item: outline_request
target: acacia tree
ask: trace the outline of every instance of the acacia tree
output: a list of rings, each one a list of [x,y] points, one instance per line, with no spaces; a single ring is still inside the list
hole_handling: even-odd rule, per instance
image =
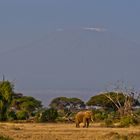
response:
[[[134,88],[135,87],[129,87],[125,85],[123,81],[117,81],[112,90],[112,91],[116,92],[117,96],[116,96],[115,100],[112,99],[110,95],[110,94],[105,96],[117,107],[118,111],[119,112],[121,116],[128,115],[134,115],[133,112],[133,106],[138,105],[139,105],[139,101],[138,100],[140,96],[139,93],[136,92]],[[124,97],[124,103],[123,105],[121,104],[119,99],[118,97],[119,93],[122,93]]]
[[[21,94],[17,93],[19,94],[14,93],[14,95],[11,106],[13,108],[15,108],[13,109],[17,111],[15,112],[20,111],[24,111],[28,112],[28,113],[30,116],[34,113],[32,112],[36,112],[42,108],[42,104],[41,101],[38,100],[33,97],[28,96],[24,96],[20,93]]]
[[[99,106],[104,108],[108,110],[112,110],[117,111],[119,112],[121,116],[126,115],[131,115],[132,113],[132,108],[137,105],[139,105],[139,101],[132,96],[133,95],[128,95],[124,93],[114,92],[115,91],[111,92],[102,93],[98,95],[96,95],[90,98],[90,99],[87,103],[88,106]]]
[[[91,97],[87,103],[85,103],[89,106],[94,106],[103,107],[105,109],[110,109],[117,110],[116,104],[115,106],[116,103],[117,105],[117,101],[115,101],[116,97],[117,95],[118,97],[118,98],[120,102],[121,105],[125,104],[124,103],[125,98],[124,97],[122,93],[119,93],[118,96],[117,93],[113,92],[107,92],[105,93],[101,93],[97,95]],[[110,98],[114,100],[115,104],[114,104],[111,100],[106,97],[106,96],[110,96]]]
[[[60,97],[56,97],[58,98],[54,98],[51,102],[49,106],[56,109],[60,111],[63,111],[64,113],[65,114],[75,112],[78,110],[83,109],[85,108],[85,104],[81,99],[75,98]]]
[[[7,110],[9,109],[12,99],[13,90],[14,86],[8,81],[4,81],[4,80],[0,82],[0,120],[3,121],[7,119]]]

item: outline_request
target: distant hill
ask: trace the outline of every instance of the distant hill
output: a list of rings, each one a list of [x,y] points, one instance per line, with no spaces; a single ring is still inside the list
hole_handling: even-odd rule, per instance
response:
[[[140,56],[139,54],[140,50],[140,46],[130,41],[124,39],[108,31],[101,31],[103,32],[82,29],[68,30],[59,29],[59,30],[48,34],[40,39],[34,41],[30,44],[23,45],[23,47],[19,48],[15,48],[14,51],[10,50],[9,52],[2,55],[3,60],[1,60],[1,72],[3,73],[12,79],[14,78],[19,82],[18,89],[36,90],[50,88],[93,88],[97,89],[102,88],[105,84],[109,82],[113,82],[117,80],[123,80],[132,83],[138,87],[138,83],[140,83],[139,74],[140,69],[139,60]]]

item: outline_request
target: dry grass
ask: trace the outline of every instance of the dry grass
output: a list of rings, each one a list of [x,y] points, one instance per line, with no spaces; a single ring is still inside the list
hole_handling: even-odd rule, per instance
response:
[[[75,124],[46,124],[28,123],[0,123],[0,134],[2,135],[6,135],[11,137],[15,140],[131,140],[140,140],[140,126],[127,128],[109,128],[101,127],[97,124],[93,124],[90,128],[75,128]]]

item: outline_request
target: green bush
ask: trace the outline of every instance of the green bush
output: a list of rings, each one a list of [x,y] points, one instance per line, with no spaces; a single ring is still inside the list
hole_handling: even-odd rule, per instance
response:
[[[139,123],[138,122],[136,118],[132,116],[125,116],[121,118],[120,121],[120,126],[125,127],[127,127],[131,125],[135,125]]]
[[[103,112],[99,112],[95,114],[94,115],[93,117],[95,121],[101,121],[107,119],[108,115],[108,114]]]
[[[16,114],[18,120],[25,120],[29,118],[29,115],[27,111],[21,110],[20,112],[19,110]]]
[[[108,118],[110,118],[114,119],[116,115],[116,112],[115,111],[111,111],[108,115]]]
[[[101,119],[103,120],[107,119],[108,115],[108,113],[104,112],[102,112],[102,116]]]
[[[96,121],[100,121],[102,118],[102,114],[100,113],[96,113],[94,116],[94,120]]]
[[[16,120],[17,118],[16,113],[13,111],[9,111],[7,114],[7,119],[10,121]]]
[[[54,122],[58,116],[58,114],[57,110],[53,108],[50,108],[45,110],[40,114],[42,115],[38,116],[38,121],[41,122]]]

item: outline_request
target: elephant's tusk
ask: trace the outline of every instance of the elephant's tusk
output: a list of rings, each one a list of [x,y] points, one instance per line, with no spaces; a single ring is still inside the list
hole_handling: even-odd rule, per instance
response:
[[[91,121],[94,122],[94,121],[91,117]]]

